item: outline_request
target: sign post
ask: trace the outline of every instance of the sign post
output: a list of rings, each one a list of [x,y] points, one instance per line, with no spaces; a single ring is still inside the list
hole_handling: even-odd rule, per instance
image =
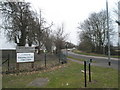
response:
[[[10,64],[9,66],[10,55],[8,53],[8,71],[9,73],[9,68]]]
[[[87,83],[86,72],[86,61],[84,61],[84,75],[85,83],[85,87],[87,87]]]
[[[34,68],[34,62],[32,62],[31,65],[32,68]]]
[[[91,82],[91,67],[92,59],[90,59],[89,64],[89,82]]]
[[[45,57],[44,55],[45,63],[45,69],[46,67],[46,52],[48,51],[44,50]]]
[[[19,71],[19,63],[16,63],[17,75]]]
[[[92,59],[89,59],[91,60],[84,61],[84,77],[85,83],[85,87],[87,87],[87,80],[86,75],[87,77],[86,72],[86,68],[88,64],[89,68],[89,82],[91,82],[91,67]]]
[[[91,82],[91,67],[89,62],[89,82]]]
[[[35,48],[33,47],[27,47],[21,46],[17,46],[16,49],[17,56],[16,67],[19,72],[19,63],[27,63],[25,62],[31,63],[31,66],[33,69],[34,65],[34,56]]]

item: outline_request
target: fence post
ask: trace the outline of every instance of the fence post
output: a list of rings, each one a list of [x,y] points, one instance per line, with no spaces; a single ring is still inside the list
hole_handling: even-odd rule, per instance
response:
[[[60,62],[60,57],[59,59],[59,64]]]
[[[45,53],[45,68],[46,66],[46,51]]]
[[[19,70],[19,63],[16,63],[17,74],[18,76]]]
[[[91,64],[89,62],[89,82],[91,82],[91,65],[90,67]]]
[[[85,83],[85,87],[87,87],[87,83],[86,72],[86,61],[84,61],[84,75]]]
[[[8,73],[9,71],[9,58],[10,58],[8,53]]]
[[[60,53],[58,54],[59,62],[60,64],[61,55],[60,57],[61,54]]]
[[[31,65],[32,68],[34,68],[34,62],[32,62]]]

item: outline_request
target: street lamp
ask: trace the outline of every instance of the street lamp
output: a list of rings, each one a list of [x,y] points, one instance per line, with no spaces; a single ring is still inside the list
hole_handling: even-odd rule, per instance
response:
[[[118,33],[119,33],[118,37],[120,37],[120,33],[119,29],[120,25],[120,20],[115,22],[118,24]]]
[[[116,22],[119,26],[120,24],[120,19],[118,22],[116,19]]]

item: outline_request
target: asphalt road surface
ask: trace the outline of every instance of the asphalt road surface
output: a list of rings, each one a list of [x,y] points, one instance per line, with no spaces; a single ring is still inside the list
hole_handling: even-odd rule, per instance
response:
[[[108,58],[106,57],[93,56],[83,55],[74,53],[70,51],[69,52],[68,50],[67,55],[72,57],[75,58],[89,60],[91,59],[96,62],[91,64],[97,66],[112,68],[117,69],[118,69],[118,58],[111,58],[110,62],[111,60],[111,64],[109,67],[108,62]],[[84,63],[82,61],[72,60],[74,59],[68,59],[79,63]],[[66,53],[65,50],[64,53]]]

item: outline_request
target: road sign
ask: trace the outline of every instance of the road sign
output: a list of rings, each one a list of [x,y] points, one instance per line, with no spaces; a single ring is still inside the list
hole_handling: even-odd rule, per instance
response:
[[[92,59],[88,59],[90,60],[86,60],[86,64],[92,63]]]
[[[87,66],[90,62],[91,64],[90,60],[87,60],[86,62]]]

